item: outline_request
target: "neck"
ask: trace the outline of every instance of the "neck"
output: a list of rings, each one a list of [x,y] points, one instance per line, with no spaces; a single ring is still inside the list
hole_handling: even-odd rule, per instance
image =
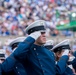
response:
[[[42,46],[44,44],[35,42],[34,44],[40,46]]]

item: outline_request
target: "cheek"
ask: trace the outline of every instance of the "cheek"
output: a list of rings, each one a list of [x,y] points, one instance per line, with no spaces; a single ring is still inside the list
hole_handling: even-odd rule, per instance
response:
[[[59,59],[62,55],[62,53],[58,54],[58,55]]]
[[[41,40],[42,41],[44,41],[45,43],[46,39],[46,38],[42,37]]]
[[[61,55],[61,54],[59,54],[58,56],[60,59]]]

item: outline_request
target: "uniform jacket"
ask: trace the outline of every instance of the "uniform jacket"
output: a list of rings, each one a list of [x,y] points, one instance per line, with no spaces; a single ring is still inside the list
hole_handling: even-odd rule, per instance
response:
[[[73,54],[75,57],[75,59],[71,62],[73,67],[75,70],[76,73],[76,50]]]
[[[17,63],[12,69],[13,70],[11,70],[7,72],[2,72],[2,75],[27,75],[26,71],[22,64],[18,62]]]
[[[65,56],[61,57],[61,58],[57,65],[55,65],[55,58],[54,53],[50,51],[43,46],[39,46],[32,43],[34,43],[34,39],[30,37],[28,37],[28,43],[31,43],[31,45],[24,44],[24,43],[18,45],[20,46],[16,49],[19,49],[23,52],[21,53],[24,55],[20,55],[22,54],[19,52],[16,52],[20,50],[15,50],[16,55],[15,53],[17,59],[20,61],[22,61],[22,58],[25,58],[25,61],[27,58],[27,61],[23,62],[22,62],[25,67],[27,66],[27,69],[26,67],[28,75],[32,75],[30,74],[35,75],[55,75],[57,71],[58,74],[62,74],[64,71],[66,67],[66,63],[68,59],[68,56]],[[22,51],[21,49],[22,47],[23,48]],[[26,64],[24,63],[29,62]],[[19,53],[20,53],[21,54],[17,54]]]
[[[75,75],[72,70],[72,69],[68,67],[64,70],[66,71],[62,74],[56,74],[59,75]]]
[[[14,51],[12,55],[14,56],[10,56],[13,58],[9,58],[5,59],[8,60],[4,62],[1,67],[1,72],[3,70],[7,72],[9,70],[13,68],[13,67],[16,63],[17,62],[16,59],[22,63],[27,70],[28,75],[56,75],[56,73],[61,74],[63,73],[66,68],[66,63],[68,59],[68,56],[62,56],[60,60],[59,60],[57,65],[55,65],[55,58],[53,52],[50,51],[42,46],[38,46],[32,43],[36,42],[35,41],[33,38],[29,37],[28,36],[25,41],[19,44],[18,48]],[[28,63],[26,64],[26,58],[27,60]],[[28,68],[26,68],[26,66],[27,64]],[[25,59],[25,61],[22,60]],[[24,62],[25,64],[25,65],[23,64]]]

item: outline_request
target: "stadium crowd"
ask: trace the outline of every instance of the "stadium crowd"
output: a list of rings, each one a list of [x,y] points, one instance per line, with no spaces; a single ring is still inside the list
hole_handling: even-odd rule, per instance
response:
[[[73,12],[74,11],[75,13],[76,4],[76,0],[0,0],[0,36],[22,36],[26,35],[26,36],[29,34],[25,33],[25,28],[33,22],[37,20],[45,20],[46,22],[46,26],[47,36],[56,36],[62,34],[60,35],[65,35],[65,36],[69,35],[73,35],[74,34],[70,31],[64,31],[58,32],[60,31],[56,30],[56,25],[60,23],[61,20],[65,20],[65,22],[68,22],[69,20],[68,14],[69,12]],[[9,55],[10,57],[10,54],[14,51],[9,47],[9,43],[14,39],[9,38],[11,39],[6,40],[3,46],[1,40],[0,41],[0,50],[6,51],[5,52],[4,51],[5,55],[4,61]],[[74,51],[76,50],[76,41],[74,41],[74,45],[73,43],[71,50]],[[43,33],[41,35],[45,34],[45,32],[41,32]],[[64,56],[66,53],[65,51]],[[64,43],[63,46],[65,46]],[[34,40],[36,37],[35,35],[35,37]],[[60,44],[59,46],[61,47]]]
[[[26,35],[26,33],[24,31],[25,28],[31,23],[36,20],[41,19],[46,20],[47,24],[47,32],[49,32],[49,35],[55,36],[59,34],[59,33],[55,28],[57,24],[61,19],[60,17],[65,18],[61,15],[62,11],[66,11],[73,11],[76,6],[76,1],[74,0],[0,0],[0,36],[16,35]],[[65,15],[64,12],[63,13],[66,17],[66,13]],[[65,34],[67,33],[62,33]]]

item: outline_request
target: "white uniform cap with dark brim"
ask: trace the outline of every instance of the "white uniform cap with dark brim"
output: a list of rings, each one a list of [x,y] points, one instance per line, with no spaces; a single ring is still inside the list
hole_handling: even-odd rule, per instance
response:
[[[0,49],[0,59],[5,59],[5,50],[4,49]]]
[[[17,48],[17,45],[21,42],[22,42],[27,38],[25,37],[19,37],[10,42],[9,47],[13,48],[11,49],[13,50],[16,46]]]
[[[59,43],[52,48],[52,51],[56,52],[67,49],[70,50],[70,40],[68,39],[65,40]]]
[[[42,31],[42,32],[46,30],[45,28],[46,22],[43,20],[38,20],[34,22],[26,27],[25,32],[28,34],[30,34],[36,31]]]
[[[44,43],[45,48],[50,49],[52,49],[54,44],[54,41],[53,40],[50,40],[46,41],[45,45]]]

